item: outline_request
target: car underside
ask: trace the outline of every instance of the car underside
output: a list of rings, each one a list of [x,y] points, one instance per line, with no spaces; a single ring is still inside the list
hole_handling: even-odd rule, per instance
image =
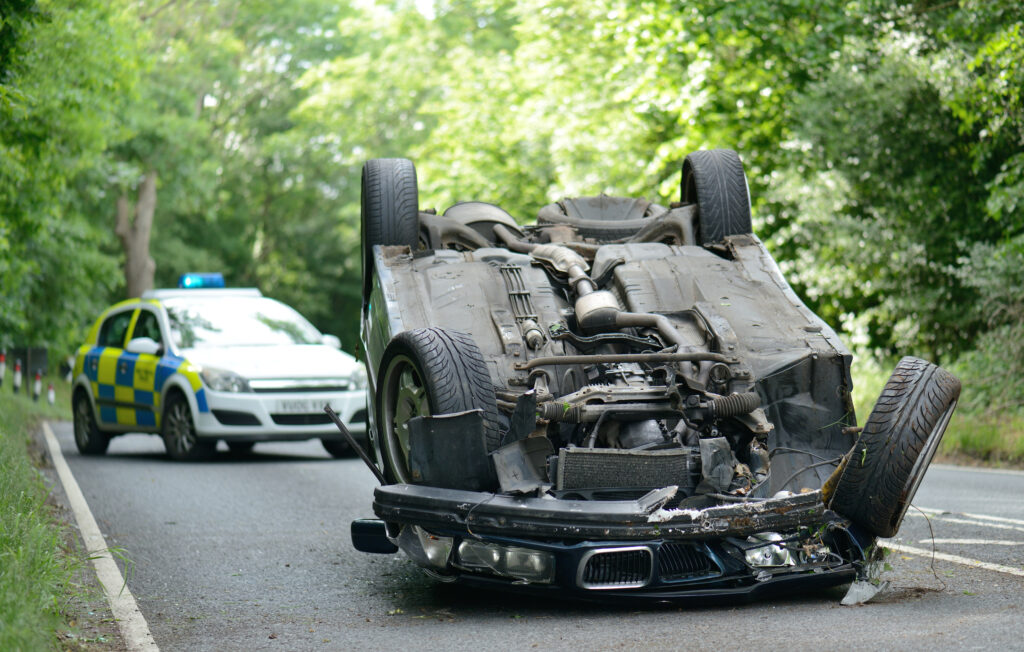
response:
[[[955,407],[960,383],[945,371],[915,357],[902,359],[863,428],[858,428],[851,398],[850,354],[832,329],[802,303],[751,228],[750,203],[741,161],[730,149],[691,153],[683,167],[680,201],[665,207],[640,199],[603,196],[565,199],[541,209],[535,222],[524,226],[496,205],[460,202],[440,215],[419,209],[415,170],[405,158],[368,161],[363,174],[363,338],[371,390],[370,432],[374,466],[382,481],[372,504],[378,519],[353,523],[353,539],[360,550],[404,552],[436,577],[492,586],[514,585],[590,598],[732,599],[850,582],[863,567],[876,537],[895,534]]]

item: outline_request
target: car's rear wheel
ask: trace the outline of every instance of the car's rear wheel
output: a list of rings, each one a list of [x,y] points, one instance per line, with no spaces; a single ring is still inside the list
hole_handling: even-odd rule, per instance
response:
[[[885,386],[856,443],[825,487],[830,508],[876,536],[891,537],[897,532],[954,411],[961,387],[959,380],[941,368],[917,358],[905,357],[899,363]]]
[[[194,461],[208,458],[213,453],[216,441],[205,441],[199,438],[196,433],[190,407],[184,396],[176,392],[169,395],[163,414],[162,425],[162,436],[167,454],[174,460],[185,461]]]
[[[321,439],[322,446],[333,458],[343,458],[351,456],[354,453],[348,443],[344,441],[325,439]]]
[[[368,301],[372,285],[373,245],[405,245],[415,249],[419,242],[418,193],[416,172],[412,161],[405,159],[372,159],[365,163],[362,170],[361,193],[361,219],[362,241],[361,250],[363,278],[363,302]]]
[[[102,432],[97,425],[90,401],[84,391],[77,391],[73,403],[74,434],[76,445],[82,455],[103,455],[107,451],[111,437],[108,433]]]
[[[752,227],[749,188],[741,159],[735,151],[727,149],[695,151],[687,156],[683,164],[681,184],[681,202],[697,205],[697,214],[695,227],[698,244],[705,245],[720,241],[727,236],[752,233]]]
[[[391,341],[383,356],[377,394],[382,451],[388,479],[393,482],[412,482],[409,467],[409,422],[413,417],[446,414],[480,409],[483,416],[485,444],[489,452],[500,445],[498,413],[491,379],[480,349],[469,335],[441,328],[424,328],[402,332]],[[480,478],[482,484],[488,479]]]

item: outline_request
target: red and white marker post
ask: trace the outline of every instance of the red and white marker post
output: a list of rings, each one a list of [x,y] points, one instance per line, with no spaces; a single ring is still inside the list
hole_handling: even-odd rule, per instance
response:
[[[2,387],[3,382],[5,378],[6,370],[6,364],[5,353],[0,352],[0,387]]]
[[[15,361],[15,365],[13,379],[13,392],[16,393],[20,392],[22,381],[22,374],[21,363],[20,359]]]
[[[55,389],[52,382],[48,384],[47,395],[47,400],[49,405],[55,405]]]
[[[39,402],[38,401],[41,395],[42,390],[41,375],[41,371],[37,370],[34,380],[33,389],[33,401]]]

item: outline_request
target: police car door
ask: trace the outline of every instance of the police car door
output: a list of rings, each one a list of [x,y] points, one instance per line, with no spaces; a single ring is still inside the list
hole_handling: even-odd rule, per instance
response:
[[[141,430],[155,430],[158,422],[157,415],[159,411],[159,395],[155,390],[155,383],[158,365],[165,348],[157,313],[148,307],[141,307],[135,319],[126,351],[119,362],[118,385],[123,379],[126,387],[131,389],[131,404],[132,414],[119,414],[119,423],[123,425],[136,425]],[[127,397],[128,392],[122,389]]]
[[[125,390],[123,368],[121,361],[129,328],[136,312],[132,307],[108,316],[100,328],[97,344],[98,354],[86,363],[95,368],[95,398],[101,427],[126,424],[129,410],[125,403],[133,400]]]

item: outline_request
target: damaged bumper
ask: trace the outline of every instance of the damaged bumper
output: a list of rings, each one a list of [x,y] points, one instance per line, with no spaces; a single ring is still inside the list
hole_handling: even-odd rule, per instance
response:
[[[697,510],[670,508],[677,488],[665,487],[628,500],[583,500],[525,497],[400,484],[378,487],[375,491],[374,511],[387,526],[388,537],[413,560],[441,579],[457,579],[469,584],[494,587],[514,586],[530,591],[558,591],[589,599],[622,598],[665,600],[759,599],[767,595],[832,586],[853,580],[868,541],[838,515],[825,508],[818,491],[761,501],[740,502]],[[368,552],[383,552],[385,547],[366,545],[370,528],[383,537],[385,529],[365,523],[359,547]]]

